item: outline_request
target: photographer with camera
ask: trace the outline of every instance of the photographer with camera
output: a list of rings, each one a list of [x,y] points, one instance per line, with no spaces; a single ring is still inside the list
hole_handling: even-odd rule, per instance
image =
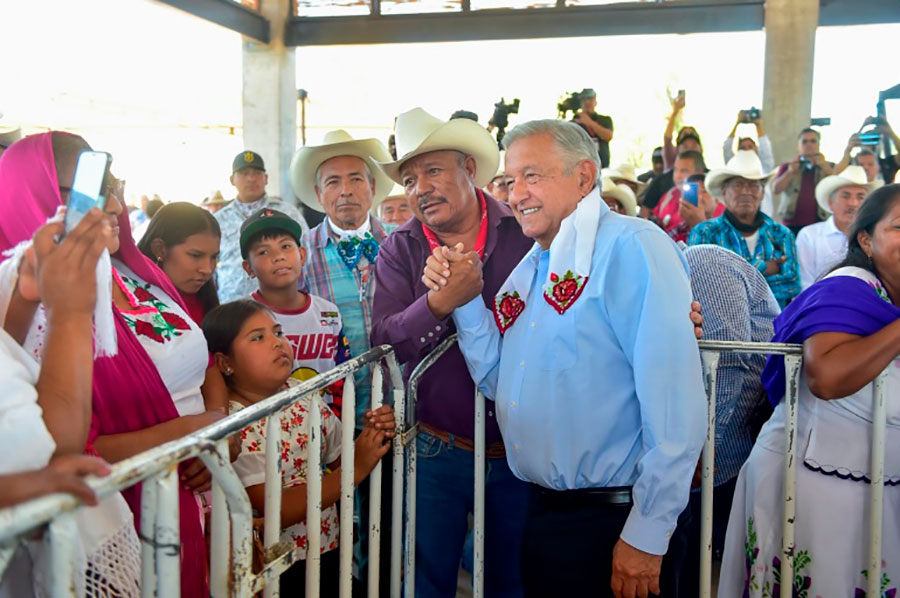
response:
[[[611,117],[596,113],[597,98],[596,93],[593,89],[585,88],[578,95],[581,105],[580,111],[576,112],[573,121],[585,129],[597,148],[602,168],[607,168],[610,163],[610,155],[609,144],[613,136],[613,122]]]
[[[739,138],[737,149],[754,151],[759,155],[764,171],[769,172],[775,168],[774,157],[770,140],[766,135],[762,121],[761,112],[757,107],[739,111],[733,128],[723,144],[723,155],[726,163],[734,156],[733,145],[738,126],[742,124],[753,124],[756,129],[758,144],[750,137]]]
[[[878,151],[879,142],[883,139],[890,139],[895,148],[900,148],[900,138],[884,117],[867,117],[859,131],[850,136],[841,161],[836,165],[835,170],[840,172],[852,163],[863,167],[868,177],[868,181],[878,187],[891,182],[900,167],[900,154],[891,154],[889,145],[884,146],[883,157],[878,157]],[[857,147],[861,149],[851,161],[851,152]],[[870,127],[868,131],[863,130]]]
[[[810,128],[804,128],[798,138],[798,148],[799,154],[795,159],[780,166],[773,185],[774,210],[778,219],[796,235],[802,227],[824,220],[828,217],[828,213],[819,206],[815,197],[815,188],[821,179],[834,173],[834,165],[826,161],[820,150],[820,132]]]

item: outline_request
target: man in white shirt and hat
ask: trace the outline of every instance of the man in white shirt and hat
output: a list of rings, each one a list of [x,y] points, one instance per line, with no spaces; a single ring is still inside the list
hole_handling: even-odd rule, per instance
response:
[[[411,216],[411,212],[408,206],[405,193],[402,187],[395,183],[390,193],[377,208],[377,217],[385,224],[399,226],[405,223]]]
[[[849,166],[840,173],[823,178],[816,186],[816,198],[820,208],[830,214],[826,220],[803,228],[798,234],[796,242],[802,289],[808,288],[832,267],[842,260],[847,250],[847,240],[846,235],[859,208],[873,187],[862,166]]]
[[[267,196],[266,189],[268,178],[263,159],[258,153],[251,151],[243,151],[234,158],[230,180],[237,190],[236,198],[214,215],[221,229],[221,245],[216,275],[219,298],[222,303],[248,297],[257,287],[257,283],[250,278],[244,270],[239,244],[239,234],[241,226],[248,217],[264,207],[284,213],[298,222],[304,231],[308,229],[307,223],[296,207],[280,199]]]
[[[627,185],[623,184],[616,184],[613,179],[606,177],[602,177],[601,197],[611,210],[616,213],[634,217],[637,216],[637,203],[635,195],[631,188]]]
[[[500,160],[496,175],[485,188],[492,198],[503,203],[508,203],[509,190],[509,186],[511,182],[511,178],[506,175],[504,164],[504,152],[500,150]]]

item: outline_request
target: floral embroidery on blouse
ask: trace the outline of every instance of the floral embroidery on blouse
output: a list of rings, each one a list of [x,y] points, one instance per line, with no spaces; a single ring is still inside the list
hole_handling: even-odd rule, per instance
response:
[[[150,285],[120,274],[116,279],[117,284],[121,279],[122,289],[131,302],[133,296],[134,309],[121,312],[125,321],[138,337],[144,336],[160,343],[165,343],[182,335],[182,331],[189,330],[191,326],[182,317],[172,311],[169,306],[150,292]]]
[[[287,488],[307,483],[308,427],[305,422],[310,408],[310,398],[306,397],[291,405],[282,412],[281,423],[282,438],[280,444],[283,486]],[[247,426],[239,432],[242,443],[242,452],[234,466],[246,486],[261,483],[259,475],[265,471],[266,432],[266,420],[262,419]],[[321,413],[321,460],[323,471],[328,463],[335,460],[340,455],[340,422],[320,397],[316,396],[315,401]],[[323,553],[337,548],[339,536],[339,521],[336,505],[321,509],[320,547]],[[307,545],[306,521],[281,530],[281,544],[303,549],[303,559]],[[233,414],[244,407],[232,400],[229,411]]]
[[[886,290],[883,285],[879,279],[872,280],[868,280],[866,281],[869,285],[876,293],[880,297],[884,300],[890,303],[891,300]]]

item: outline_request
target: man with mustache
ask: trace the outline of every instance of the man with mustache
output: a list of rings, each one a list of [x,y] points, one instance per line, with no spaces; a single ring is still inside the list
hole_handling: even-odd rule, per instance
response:
[[[840,174],[828,176],[820,181],[816,187],[816,198],[820,208],[830,214],[827,220],[804,227],[799,233],[796,241],[801,283],[804,289],[810,286],[831,268],[843,259],[847,251],[847,241],[846,234],[859,208],[875,184],[869,182],[867,173],[862,166],[848,166]]]
[[[705,178],[705,187],[712,196],[721,199],[727,210],[720,216],[697,224],[691,231],[688,245],[707,244],[720,245],[744,257],[764,275],[782,309],[801,291],[796,246],[793,234],[787,227],[776,222],[760,210],[765,182],[771,177],[764,172],[758,155],[754,151],[740,150],[724,167],[710,171]]]
[[[497,144],[478,123],[461,118],[444,122],[418,108],[398,116],[396,127],[397,160],[380,165],[385,173],[404,188],[413,217],[394,232],[384,243],[375,271],[376,281],[372,343],[393,345],[399,361],[406,364],[406,375],[455,329],[449,317],[461,285],[454,284],[435,293],[422,280],[423,267],[434,246],[461,244],[465,251],[476,252],[484,266],[484,297],[493,297],[509,273],[533,244],[524,236],[509,208],[482,191],[497,171],[499,159]],[[415,595],[419,597],[455,596],[460,559],[467,532],[467,514],[473,510],[474,460],[474,386],[458,347],[451,348],[424,374],[419,386],[417,452],[417,521]],[[527,501],[527,485],[515,478],[508,467],[492,402],[488,403],[486,420],[487,462],[485,517],[485,588],[488,596],[522,596],[519,569],[519,553]]]
[[[390,155],[382,143],[375,139],[354,139],[344,130],[335,130],[326,134],[322,145],[301,147],[291,162],[291,180],[295,195],[309,207],[327,215],[321,223],[302,236],[301,243],[307,255],[300,284],[301,288],[337,305],[343,322],[344,335],[349,343],[351,356],[359,356],[371,347],[370,338],[374,292],[374,268],[379,257],[379,248],[393,227],[384,224],[371,214],[391,191],[393,184],[376,166],[375,161],[390,161]],[[355,373],[356,413],[344,412],[342,416],[344,425],[355,423],[357,430],[362,429],[371,398],[371,368],[363,368]],[[388,555],[390,534],[389,509],[382,509],[382,555]],[[390,558],[382,557],[380,583],[383,595],[388,591]],[[383,504],[389,506],[390,474],[383,477]],[[368,506],[359,504],[364,518],[361,529],[367,529]],[[368,496],[367,486],[360,486],[360,498],[365,501]],[[364,547],[369,535],[360,534]],[[361,570],[360,579],[367,579]]]

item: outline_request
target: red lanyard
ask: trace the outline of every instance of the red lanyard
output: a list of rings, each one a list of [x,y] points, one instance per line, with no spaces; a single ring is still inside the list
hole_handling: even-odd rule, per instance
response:
[[[487,209],[486,201],[482,192],[480,189],[476,189],[476,194],[480,201],[481,211],[481,217],[478,235],[477,236],[474,249],[478,254],[480,259],[484,260],[484,255],[487,237],[488,228]],[[442,245],[435,233],[428,228],[423,222],[422,229],[432,251],[436,248]]]

